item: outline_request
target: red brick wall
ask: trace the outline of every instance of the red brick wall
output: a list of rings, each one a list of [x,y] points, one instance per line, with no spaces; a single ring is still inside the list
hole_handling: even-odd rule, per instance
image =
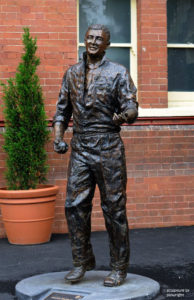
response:
[[[127,194],[128,198],[127,205],[127,212],[130,228],[184,225],[194,225],[194,148],[193,143],[194,125],[166,125],[161,126],[133,126],[123,127],[122,135],[125,145],[128,176]],[[69,65],[74,64],[77,56],[76,35],[76,0],[58,0],[30,1],[26,0],[14,1],[2,0],[0,4],[0,47],[1,51],[0,62],[0,80],[13,76],[20,59],[22,49],[21,38],[24,26],[29,26],[32,34],[38,38],[38,55],[41,59],[41,64],[38,70],[44,94],[46,110],[49,118],[53,116],[63,73]],[[141,107],[167,107],[167,76],[166,21],[166,0],[137,0],[138,8],[138,80],[139,100]],[[65,155],[59,155],[53,152],[52,142],[47,146],[50,167],[48,178],[49,182],[61,186],[57,199],[53,232],[67,232],[64,214],[65,191],[67,176],[67,168],[70,151]],[[93,203],[92,230],[104,230],[104,223],[100,206],[99,192],[97,190]],[[4,186],[3,172],[5,168],[5,155],[0,148],[0,186]],[[5,233],[0,215],[0,237],[5,236]],[[68,144],[72,135],[71,129],[64,135]],[[2,132],[4,127],[0,127],[0,145],[3,145]],[[0,114],[0,125],[2,118]],[[177,124],[182,123],[181,119]]]
[[[139,102],[142,108],[160,108],[168,106],[167,91],[167,28],[166,5],[166,0],[137,0],[138,35],[138,89],[139,91],[138,96]]]
[[[167,226],[190,225],[194,225],[194,145],[193,141],[194,135],[194,125],[165,125],[161,126],[135,126],[123,127],[121,134],[123,138],[125,146],[128,178],[127,191],[127,214],[130,228],[167,227]],[[50,168],[48,178],[50,183],[59,184],[60,190],[57,198],[54,225],[52,231],[58,233],[67,232],[67,228],[64,213],[64,208],[67,174],[67,169],[70,151],[64,155],[59,155],[53,152],[52,142],[47,146]],[[97,189],[93,203],[92,224],[92,230],[104,230],[104,222],[100,204],[99,192]],[[70,129],[65,135],[65,139],[69,145],[72,134]],[[2,223],[0,220],[0,237],[5,235]],[[1,159],[1,166],[4,164]]]
[[[15,71],[20,60],[21,54],[23,48],[21,39],[23,32],[23,27],[29,26],[32,36],[37,36],[37,41],[38,49],[37,54],[41,60],[41,64],[38,69],[38,73],[40,77],[45,99],[46,111],[49,118],[53,117],[53,112],[55,108],[56,101],[63,74],[67,67],[75,63],[77,59],[77,4],[76,0],[52,0],[36,1],[23,0],[15,1],[1,0],[0,5],[0,80],[6,79],[14,75]],[[2,118],[2,114],[0,114],[0,119]]]
[[[77,56],[77,14],[77,5],[76,0],[60,0],[28,1],[24,0],[18,1],[12,1],[2,0],[0,4],[0,48],[1,52],[0,61],[0,78],[5,79],[13,76],[20,59],[22,49],[21,38],[23,31],[22,27],[29,26],[32,34],[38,38],[38,55],[41,59],[41,64],[39,68],[39,73],[45,97],[46,110],[49,118],[52,117],[55,104],[62,76],[67,67],[76,62]],[[166,0],[137,0],[138,26],[138,86],[139,100],[141,107],[167,107],[167,50],[166,45],[167,41],[166,22]]]

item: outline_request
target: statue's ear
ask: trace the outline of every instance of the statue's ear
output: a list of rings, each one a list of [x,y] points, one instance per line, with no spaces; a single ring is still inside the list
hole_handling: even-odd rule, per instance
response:
[[[87,33],[86,31],[84,38],[84,44],[86,47],[87,34]]]
[[[107,48],[109,48],[111,43],[109,40],[107,43]]]

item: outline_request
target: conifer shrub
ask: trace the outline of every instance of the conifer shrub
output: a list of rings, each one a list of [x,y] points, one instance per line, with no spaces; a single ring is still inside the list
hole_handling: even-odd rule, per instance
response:
[[[22,56],[14,78],[10,78],[6,84],[0,83],[3,87],[4,110],[5,124],[5,131],[4,136],[5,142],[3,148],[7,154],[6,163],[6,170],[5,175],[7,182],[7,189],[11,190],[28,189],[33,189],[37,187],[37,185],[46,181],[47,165],[47,156],[45,148],[45,145],[49,138],[49,132],[47,124],[42,91],[39,81],[39,77],[36,73],[37,68],[40,63],[40,59],[36,56],[37,44],[37,40],[32,38],[30,35],[29,28],[24,28],[23,38],[24,52]]]

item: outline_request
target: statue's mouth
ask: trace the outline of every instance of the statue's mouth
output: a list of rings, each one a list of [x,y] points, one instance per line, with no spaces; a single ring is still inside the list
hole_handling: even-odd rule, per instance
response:
[[[98,48],[99,47],[91,46],[88,48],[91,50],[97,50]]]

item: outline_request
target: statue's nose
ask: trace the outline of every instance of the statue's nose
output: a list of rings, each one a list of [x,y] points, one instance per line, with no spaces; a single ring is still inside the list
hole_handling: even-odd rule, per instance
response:
[[[92,39],[92,43],[94,43],[95,45],[96,41],[96,38],[95,37]]]

